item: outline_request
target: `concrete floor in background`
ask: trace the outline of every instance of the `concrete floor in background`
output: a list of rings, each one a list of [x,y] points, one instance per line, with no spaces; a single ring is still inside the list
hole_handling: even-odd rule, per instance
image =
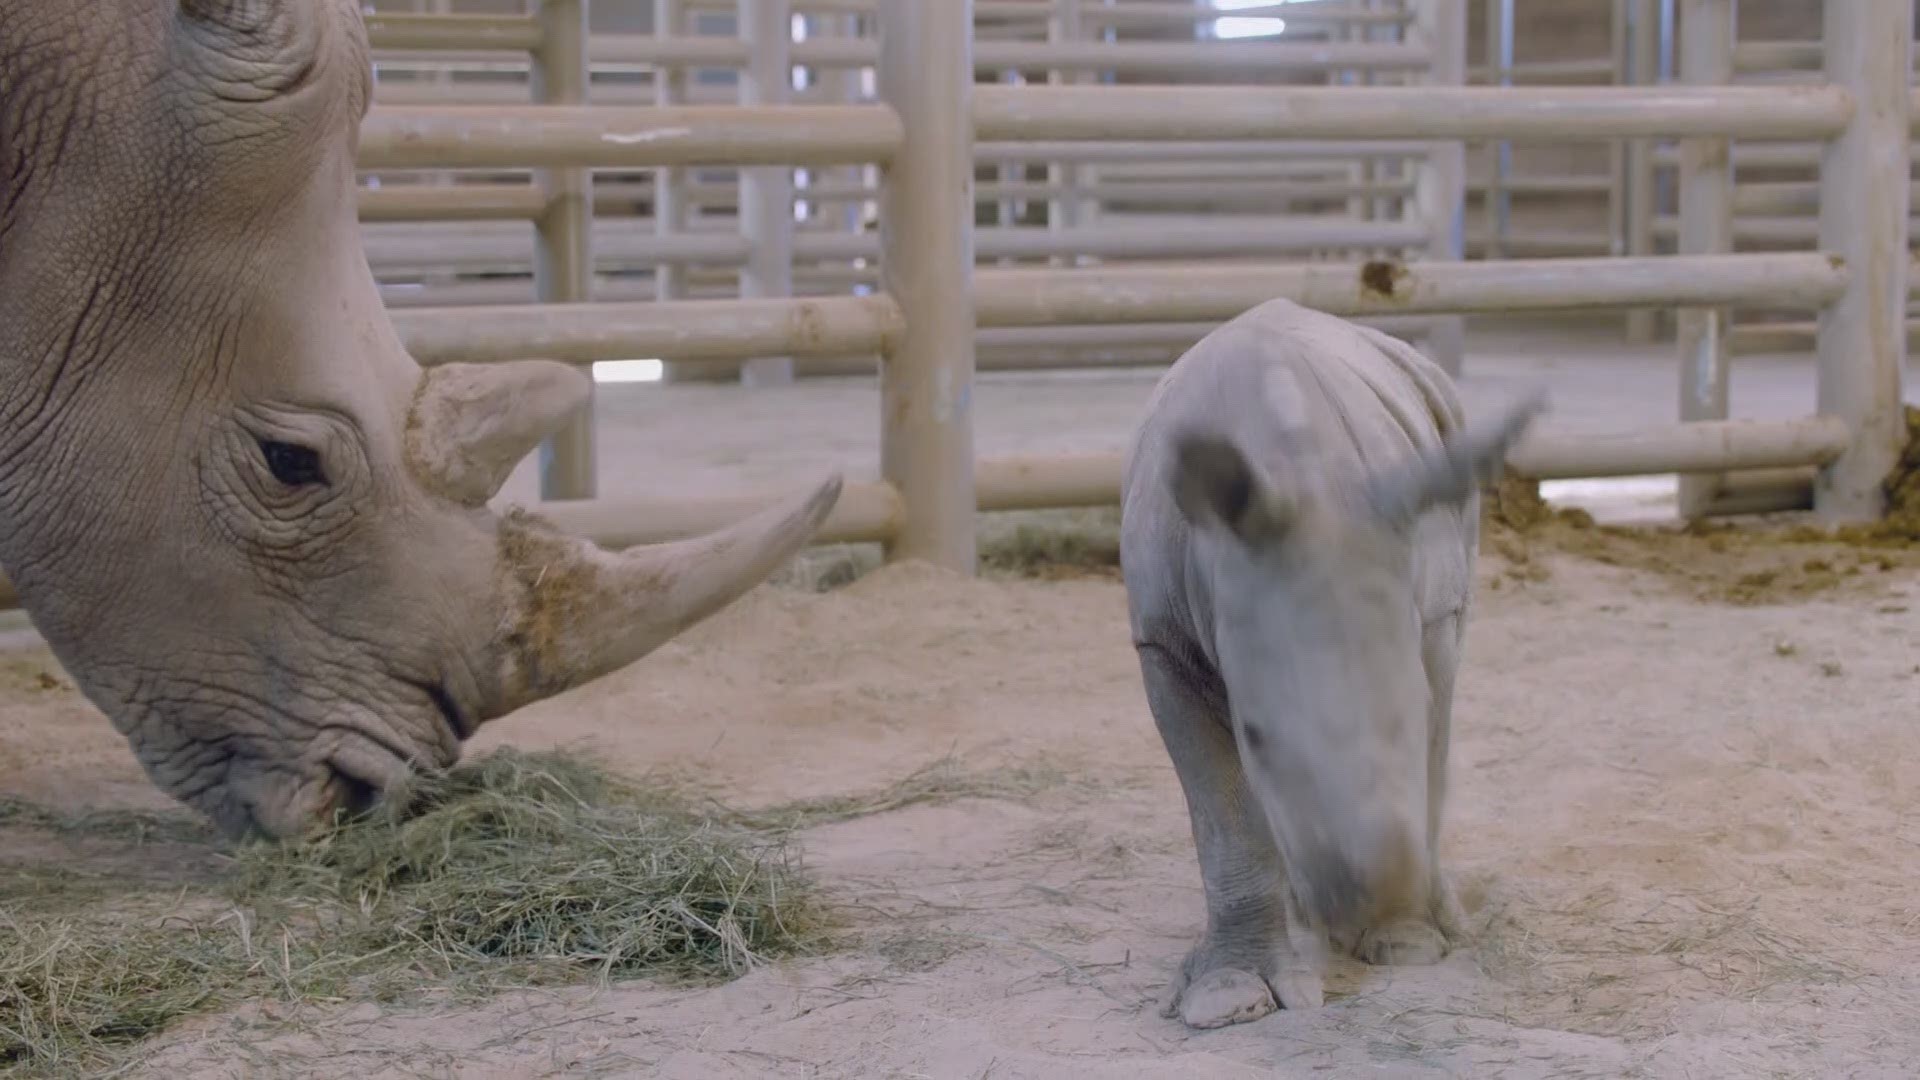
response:
[[[748,390],[729,384],[602,384],[597,405],[601,497],[643,499],[771,493],[807,484],[831,468],[845,469],[850,480],[872,479],[878,472],[879,414],[875,383],[869,378],[812,379],[789,387]],[[1485,408],[1542,382],[1552,394],[1552,412],[1541,424],[1552,431],[1612,431],[1670,423],[1676,418],[1679,372],[1672,344],[1624,345],[1616,323],[1469,329],[1462,393],[1470,410]],[[982,373],[975,388],[976,449],[980,456],[1102,453],[1122,450],[1163,367],[1044,373]],[[1735,418],[1793,418],[1814,411],[1816,370],[1810,354],[1736,357],[1730,410]],[[1645,520],[1672,516],[1673,476],[1555,483],[1545,490],[1554,500],[1586,507],[1605,519]],[[538,500],[537,459],[528,459],[509,481],[504,497],[527,504]],[[1916,400],[1912,368],[1906,380],[1909,400]]]

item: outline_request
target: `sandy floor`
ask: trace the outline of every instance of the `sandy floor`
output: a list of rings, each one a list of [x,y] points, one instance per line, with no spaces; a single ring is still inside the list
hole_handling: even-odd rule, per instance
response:
[[[1029,800],[981,800],[903,810],[813,831],[808,858],[839,899],[861,906],[862,942],[845,954],[767,969],[715,990],[668,991],[637,984],[526,995],[473,1008],[265,1007],[188,1022],[164,1037],[136,1076],[1114,1077],[1371,1076],[1906,1076],[1920,1051],[1919,771],[1911,757],[1920,627],[1910,609],[1920,572],[1874,561],[1791,603],[1712,603],[1707,585],[1738,570],[1720,567],[1696,579],[1537,551],[1522,565],[1488,553],[1460,696],[1448,851],[1476,932],[1473,944],[1433,969],[1340,969],[1327,1008],[1203,1034],[1157,1016],[1154,1003],[1203,918],[1197,873],[1180,795],[1143,705],[1116,583],[958,580],[921,567],[893,567],[822,595],[766,588],[629,671],[491,728],[480,745],[591,745],[620,768],[681,770],[738,803],[873,788],[951,752],[972,763],[1048,763],[1065,779]],[[0,792],[65,806],[160,805],[105,722],[77,703],[39,653],[13,653],[0,680]],[[75,857],[15,843],[0,848],[8,859]]]
[[[764,970],[717,990],[669,991],[637,984],[526,995],[473,1008],[263,1007],[188,1022],[163,1036],[136,1075],[1076,1078],[1266,1076],[1909,1076],[1920,1053],[1920,765],[1913,764],[1913,705],[1920,693],[1920,556],[1634,541],[1589,534],[1549,548],[1490,542],[1458,706],[1447,848],[1476,936],[1435,969],[1340,969],[1326,1008],[1210,1033],[1189,1032],[1153,1007],[1203,918],[1184,805],[1143,703],[1116,582],[961,581],[920,567],[892,567],[826,595],[767,588],[626,672],[490,728],[476,745],[589,746],[620,769],[678,771],[737,804],[872,789],[951,753],[975,765],[1046,764],[1064,779],[1030,798],[911,808],[816,830],[806,837],[811,865],[837,898],[859,909],[861,938],[848,953]],[[871,385],[842,379],[752,395],[724,387],[616,388],[602,398],[601,452],[609,495],[768,489],[803,481],[836,464],[870,473],[877,435]],[[166,807],[105,721],[78,699],[26,633],[0,632],[0,794],[61,808]],[[1544,376],[1556,391],[1555,425],[1616,429],[1670,418],[1675,380],[1669,347],[1633,351],[1542,330],[1476,343],[1465,388],[1470,401]],[[985,379],[976,398],[983,455],[1119,448],[1154,376],[1132,373]],[[1747,358],[1734,376],[1736,415],[1797,416],[1812,406],[1812,371],[1804,358]],[[55,861],[150,876],[157,890],[192,868],[102,845],[76,849],[0,825],[0,865]]]

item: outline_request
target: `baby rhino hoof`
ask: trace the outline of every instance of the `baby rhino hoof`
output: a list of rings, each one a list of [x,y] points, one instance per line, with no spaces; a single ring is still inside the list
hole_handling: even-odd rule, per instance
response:
[[[1351,947],[1351,955],[1369,965],[1421,966],[1436,964],[1448,955],[1450,947],[1447,937],[1433,923],[1423,920],[1407,920],[1363,931]]]
[[[1177,1015],[1187,1026],[1198,1029],[1213,1029],[1260,1019],[1282,1007],[1291,1010],[1320,1008],[1325,1000],[1319,975],[1306,971],[1281,972],[1270,981],[1244,969],[1221,967],[1207,971],[1178,992],[1163,1014],[1170,1016]]]
[[[1220,968],[1207,972],[1189,986],[1181,997],[1179,1004],[1180,1017],[1187,1026],[1199,1029],[1211,1029],[1256,1020],[1275,1011],[1278,1007],[1273,994],[1264,980],[1252,973],[1236,969]]]

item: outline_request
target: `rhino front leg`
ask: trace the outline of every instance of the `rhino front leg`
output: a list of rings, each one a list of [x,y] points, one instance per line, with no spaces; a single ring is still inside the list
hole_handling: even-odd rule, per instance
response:
[[[1355,957],[1370,964],[1420,965],[1437,963],[1449,953],[1462,921],[1452,883],[1442,869],[1439,854],[1439,834],[1447,788],[1453,694],[1464,637],[1464,613],[1456,613],[1425,628],[1423,640],[1423,659],[1431,694],[1429,718],[1427,840],[1430,875],[1427,911],[1424,917],[1405,918],[1361,932],[1347,947]]]
[[[1323,1003],[1324,945],[1293,910],[1279,855],[1259,806],[1244,777],[1226,715],[1224,697],[1155,646],[1141,646],[1139,652],[1149,706],[1173,764],[1188,805],[1208,910],[1207,934],[1185,958],[1163,1003],[1162,1014],[1196,1028],[1215,1028],[1258,1019],[1280,1006],[1291,1009],[1316,1008]]]

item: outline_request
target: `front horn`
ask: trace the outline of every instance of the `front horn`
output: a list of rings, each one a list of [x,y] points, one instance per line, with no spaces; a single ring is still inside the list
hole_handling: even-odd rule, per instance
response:
[[[700,537],[611,553],[586,540],[563,534],[536,516],[515,510],[500,525],[500,556],[504,580],[499,636],[499,715],[573,688],[632,663],[759,585],[815,535],[836,504],[843,487],[837,472],[805,497],[770,507],[729,527]]]

